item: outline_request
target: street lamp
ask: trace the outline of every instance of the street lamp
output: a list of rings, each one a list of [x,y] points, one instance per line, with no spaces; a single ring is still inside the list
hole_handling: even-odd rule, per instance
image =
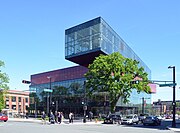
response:
[[[86,82],[85,80],[83,85],[84,91],[84,107],[83,105],[84,114],[83,123],[86,123],[86,115],[87,105],[86,101],[87,103],[86,98]]]
[[[175,85],[176,87],[175,78],[175,66],[169,66],[168,69],[173,69],[173,103],[172,101],[173,109],[173,116],[172,127],[176,127],[175,117],[176,107],[175,94]]]
[[[52,96],[52,92],[51,94],[48,94],[49,98],[50,99],[46,98],[48,99],[46,100],[49,101],[49,104],[48,103],[48,101],[47,103],[48,106],[49,105],[49,111],[48,109],[49,115],[51,111]],[[47,76],[47,77],[50,81],[50,88],[49,88],[51,91],[51,76]],[[50,93],[50,92],[49,91],[49,93]]]

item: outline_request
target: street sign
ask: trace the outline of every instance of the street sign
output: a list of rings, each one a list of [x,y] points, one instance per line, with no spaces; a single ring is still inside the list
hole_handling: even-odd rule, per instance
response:
[[[49,89],[44,89],[45,92],[51,92],[52,94],[53,90]]]
[[[169,84],[159,84],[159,87],[166,87],[169,86],[167,87],[176,86],[176,82],[175,84],[173,83]]]

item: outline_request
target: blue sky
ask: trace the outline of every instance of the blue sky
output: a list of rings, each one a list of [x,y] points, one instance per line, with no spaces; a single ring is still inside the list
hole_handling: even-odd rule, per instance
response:
[[[62,1],[58,0],[32,0],[28,1],[22,0],[8,0],[4,1],[0,1],[0,60],[4,60],[6,67],[2,70],[10,76],[10,89],[25,90],[29,89],[27,85],[21,83],[22,79],[30,80],[30,75],[42,72],[63,68],[76,65],[75,64],[65,60],[64,46],[65,44],[65,29],[69,28],[86,21],[101,16],[110,25],[150,68],[152,72],[152,80],[172,80],[172,70],[167,69],[169,65],[176,65],[176,80],[179,85],[180,71],[179,52],[180,48],[179,44],[180,40],[180,0],[175,0],[171,1],[167,0],[93,0],[89,1],[81,0],[66,0]],[[172,100],[172,88],[167,87],[165,88],[157,88],[157,93],[153,95],[153,100],[161,99],[164,100]],[[176,88],[176,99],[180,99],[180,89]]]

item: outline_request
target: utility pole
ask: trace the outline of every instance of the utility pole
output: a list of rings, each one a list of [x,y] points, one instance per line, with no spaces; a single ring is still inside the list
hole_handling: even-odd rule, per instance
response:
[[[57,112],[58,110],[58,101],[56,101],[56,108],[55,106]]]
[[[172,127],[176,127],[175,115],[176,111],[176,107],[175,94],[175,85],[176,87],[175,78],[175,66],[170,66],[167,68],[171,69],[172,67],[173,71],[173,103],[172,101],[173,109],[173,116]]]
[[[49,94],[47,94],[47,116],[50,112],[49,111]]]
[[[87,103],[86,98],[86,81],[84,81],[84,86],[83,84],[84,90],[84,107],[83,105],[84,114],[83,123],[86,123],[86,115],[87,105],[86,101]]]
[[[144,114],[144,96],[142,99],[142,114]]]
[[[37,118],[37,104],[35,99],[35,118]]]
[[[52,93],[49,92],[49,116],[51,112],[52,99]],[[50,89],[49,87],[50,91],[52,89],[51,86],[51,76],[46,77],[50,80]]]

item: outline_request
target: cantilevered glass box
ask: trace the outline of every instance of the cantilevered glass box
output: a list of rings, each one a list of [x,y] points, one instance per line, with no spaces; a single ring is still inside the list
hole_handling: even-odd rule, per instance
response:
[[[101,54],[110,54],[114,52],[120,52],[124,57],[131,58],[140,62],[140,66],[143,66],[146,72],[150,75],[150,70],[147,66],[135,53],[123,40],[104,20],[100,17],[94,19],[65,30],[65,58],[68,60],[78,64],[86,67],[94,61],[95,57],[99,56]]]

